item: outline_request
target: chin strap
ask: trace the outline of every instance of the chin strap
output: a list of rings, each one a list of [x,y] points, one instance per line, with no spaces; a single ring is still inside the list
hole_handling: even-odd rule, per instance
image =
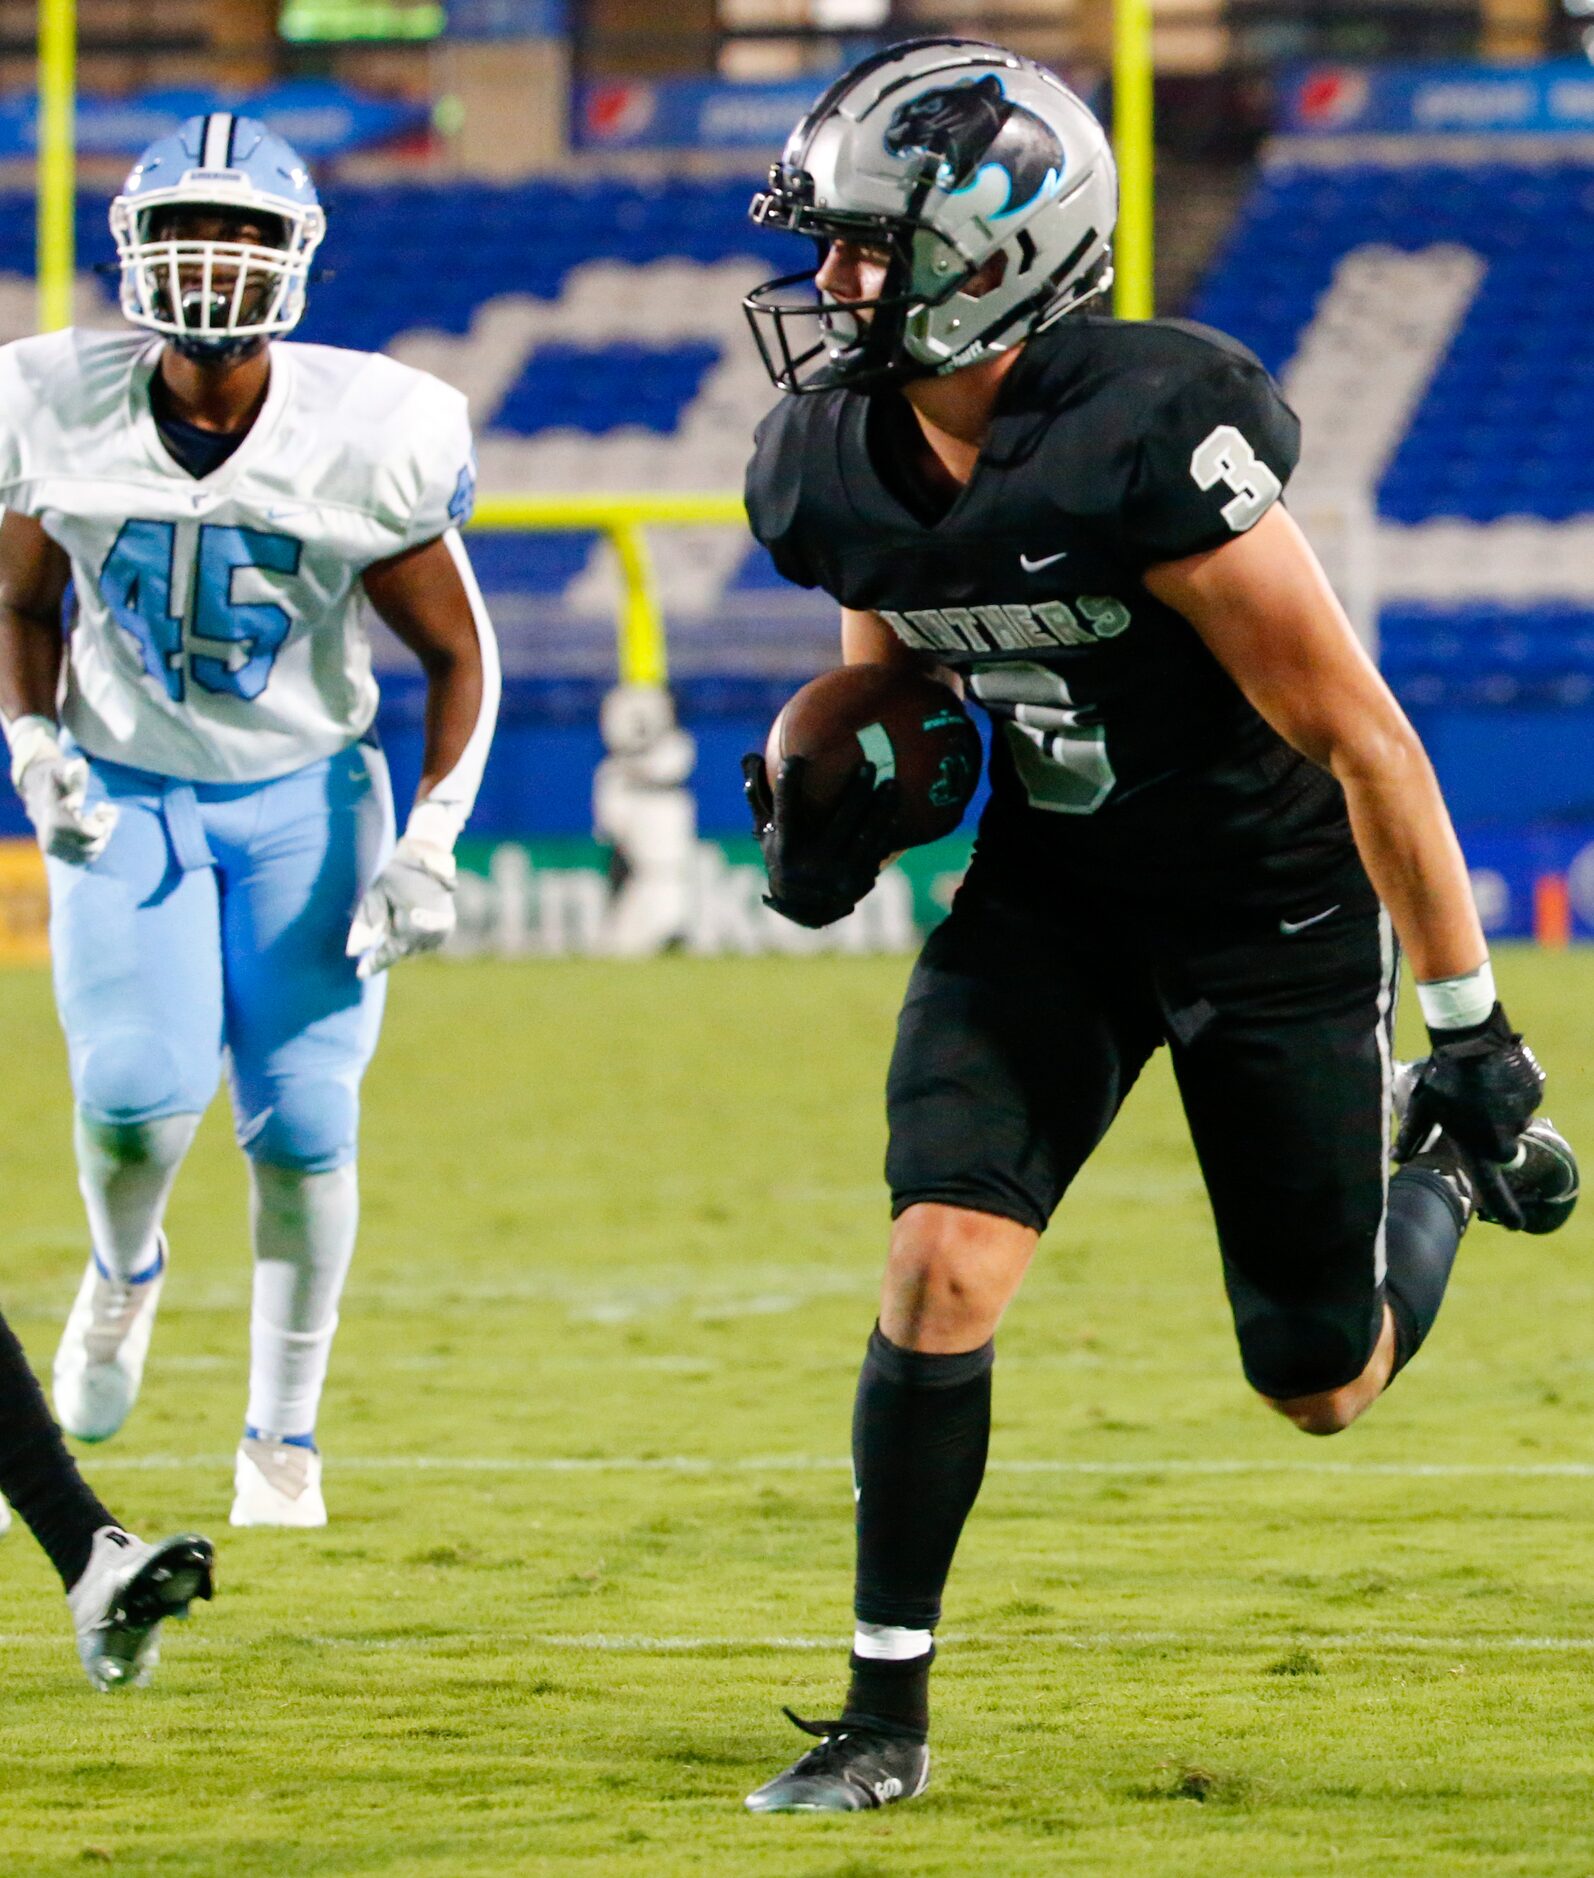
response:
[[[183,357],[197,364],[238,364],[246,361],[264,350],[269,342],[266,334],[234,339],[202,339],[198,337],[167,335],[166,342]]]

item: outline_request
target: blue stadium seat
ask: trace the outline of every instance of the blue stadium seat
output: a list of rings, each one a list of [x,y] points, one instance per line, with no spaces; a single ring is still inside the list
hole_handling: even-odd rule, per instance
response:
[[[1244,339],[1275,372],[1287,365],[1344,255],[1374,242],[1413,252],[1443,241],[1467,247],[1486,265],[1478,293],[1432,379],[1377,492],[1380,515],[1408,526],[1445,518],[1483,524],[1521,517],[1556,523],[1594,517],[1594,354],[1585,338],[1594,328],[1594,164],[1573,158],[1540,167],[1454,163],[1264,170],[1192,310],[1194,315]],[[1530,705],[1585,706],[1594,695],[1594,614],[1571,605],[1522,608],[1500,605],[1386,606],[1381,622],[1382,661],[1399,694],[1413,708],[1458,706],[1486,711]]]

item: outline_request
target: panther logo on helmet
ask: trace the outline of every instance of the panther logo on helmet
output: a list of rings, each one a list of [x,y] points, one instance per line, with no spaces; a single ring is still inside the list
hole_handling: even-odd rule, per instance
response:
[[[1066,152],[1056,133],[1038,115],[1006,99],[1000,78],[991,73],[976,81],[931,90],[902,105],[892,118],[884,138],[887,151],[902,158],[922,153],[941,158],[938,184],[949,193],[971,186],[984,170],[995,168],[1007,179],[1007,198],[995,214],[1011,214],[1059,188],[1066,165]]]

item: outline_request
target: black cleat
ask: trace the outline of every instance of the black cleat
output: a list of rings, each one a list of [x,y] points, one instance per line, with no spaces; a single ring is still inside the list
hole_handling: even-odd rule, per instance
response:
[[[899,1736],[848,1728],[840,1722],[807,1722],[786,1708],[787,1717],[807,1734],[819,1737],[819,1745],[802,1755],[792,1766],[747,1796],[745,1806],[753,1812],[845,1812],[873,1809],[922,1794],[929,1780],[929,1753],[926,1744]]]
[[[1475,1179],[1466,1158],[1448,1136],[1438,1131],[1423,1151],[1404,1164],[1410,1168],[1425,1168],[1445,1179],[1457,1195],[1463,1211],[1463,1226],[1473,1215],[1489,1223],[1539,1236],[1559,1230],[1573,1211],[1579,1196],[1579,1171],[1573,1149],[1546,1118],[1536,1117],[1527,1125],[1519,1139],[1516,1159],[1501,1166],[1502,1176],[1522,1215],[1518,1226],[1494,1211],[1487,1188]]]
[[[1559,1230],[1574,1210],[1580,1191],[1579,1168],[1572,1148],[1546,1117],[1535,1117],[1525,1128],[1519,1140],[1517,1157],[1503,1167],[1504,1180],[1521,1212],[1522,1223],[1519,1230],[1539,1236]],[[1478,1194],[1478,1216],[1492,1223],[1508,1224],[1491,1213],[1486,1192],[1480,1187]]]
[[[1404,1165],[1425,1168],[1447,1180],[1461,1203],[1464,1227],[1474,1215],[1487,1222],[1539,1236],[1558,1230],[1572,1213],[1581,1190],[1575,1152],[1546,1117],[1536,1116],[1527,1124],[1519,1138],[1516,1158],[1501,1168],[1503,1178],[1522,1215],[1521,1226],[1515,1226],[1492,1210],[1488,1193],[1472,1173],[1467,1157],[1443,1130],[1436,1128],[1421,1150]],[[1400,1065],[1395,1079],[1394,1102],[1396,1114],[1403,1117],[1421,1062]]]

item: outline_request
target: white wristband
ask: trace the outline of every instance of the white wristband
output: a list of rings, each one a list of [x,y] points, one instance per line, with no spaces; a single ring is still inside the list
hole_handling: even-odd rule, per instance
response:
[[[461,830],[460,820],[452,810],[444,804],[426,799],[415,804],[406,820],[405,837],[451,855]]]
[[[1486,961],[1474,971],[1460,976],[1418,984],[1416,989],[1424,1020],[1430,1030],[1467,1028],[1485,1023],[1497,1000],[1491,962]]]
[[[41,756],[53,759],[61,754],[59,742],[59,727],[53,720],[40,714],[28,714],[5,722],[4,728],[11,755],[10,773],[13,786],[19,788],[22,775]]]

